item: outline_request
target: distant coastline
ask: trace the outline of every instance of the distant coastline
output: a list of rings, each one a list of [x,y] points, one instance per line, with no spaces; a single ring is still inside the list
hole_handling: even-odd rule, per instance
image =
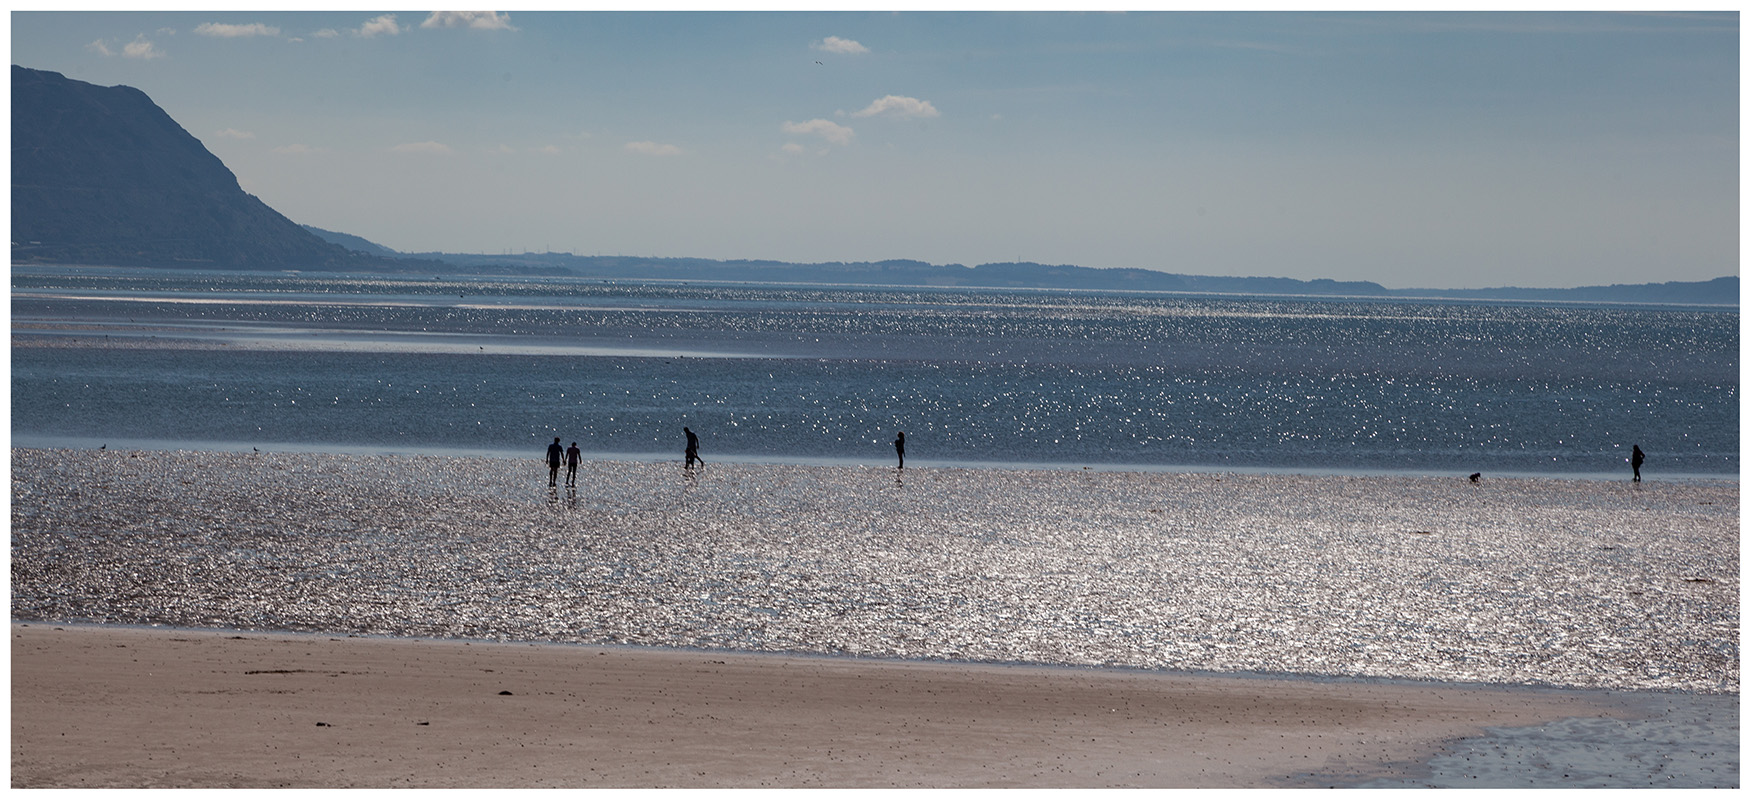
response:
[[[1552,288],[1499,287],[1470,289],[1388,288],[1372,281],[1305,280],[1262,276],[1236,277],[1181,274],[1141,268],[1100,268],[1020,262],[988,263],[970,267],[959,264],[938,265],[916,260],[799,263],[768,260],[721,260],[702,258],[578,255],[570,253],[472,254],[435,252],[401,253],[357,236],[305,226],[312,234],[357,252],[386,259],[410,259],[425,264],[437,262],[468,272],[620,279],[826,284],[857,284],[898,287],[1123,290],[1248,295],[1281,295],[1332,297],[1739,306],[1739,277],[1727,276],[1705,281]]]

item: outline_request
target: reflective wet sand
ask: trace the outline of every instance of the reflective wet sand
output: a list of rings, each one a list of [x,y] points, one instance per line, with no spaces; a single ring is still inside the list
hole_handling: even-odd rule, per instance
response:
[[[673,463],[586,462],[576,491],[549,488],[538,460],[190,452],[13,449],[12,598],[14,619],[678,647],[883,657],[1734,693],[1738,691],[1738,484],[1439,478],[921,469],[715,464],[689,474]]]

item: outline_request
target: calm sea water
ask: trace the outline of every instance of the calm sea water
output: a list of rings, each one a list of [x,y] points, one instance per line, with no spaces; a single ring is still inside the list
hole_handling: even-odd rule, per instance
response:
[[[1126,293],[627,284],[580,280],[474,280],[107,270],[13,270],[12,431],[15,443],[36,446],[192,446],[212,449],[538,455],[555,435],[595,456],[679,459],[684,425],[700,433],[707,460],[890,464],[894,433],[905,430],[912,465],[982,464],[1605,476],[1627,476],[1630,445],[1646,450],[1650,477],[1738,475],[1739,316],[1735,309],[1192,297]]]
[[[1180,297],[1147,294],[344,278],[133,271],[13,271],[11,602],[15,619],[671,646],[889,657],[1403,678],[1732,693],[1738,691],[1738,313],[1734,310]],[[590,452],[576,489],[548,488],[538,458],[555,435]],[[702,434],[706,469],[681,469],[682,425]],[[1633,443],[1648,451],[1647,483],[1630,484],[1625,455]],[[909,468],[895,471],[889,440],[906,431]],[[1126,469],[962,469],[989,465],[1112,466]]]

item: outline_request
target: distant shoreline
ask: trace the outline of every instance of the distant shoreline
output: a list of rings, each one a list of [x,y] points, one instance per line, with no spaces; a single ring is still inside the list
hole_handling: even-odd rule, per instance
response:
[[[253,269],[26,262],[13,263],[13,269],[47,271],[111,270],[125,272],[269,274],[290,273],[338,278],[361,277],[413,280],[508,280],[740,286],[784,286],[911,291],[1000,291],[1125,292],[1195,298],[1378,302],[1499,303],[1568,306],[1688,308],[1737,311],[1740,305],[1737,275],[1708,280],[1561,288],[1496,287],[1471,289],[1387,288],[1376,283],[1263,277],[1195,276],[1132,268],[1097,268],[1027,264],[988,264],[970,268],[959,265],[922,265],[917,271],[947,271],[951,278],[898,277],[881,265],[901,262],[826,265],[767,262],[753,274],[721,265],[739,263],[687,258],[628,259],[547,254],[512,256],[425,253],[383,256],[388,260],[410,259],[404,271],[274,268]],[[1059,270],[1067,274],[1094,278],[1082,281],[982,280],[1014,267],[1033,272]],[[577,265],[607,260],[618,266],[606,271]],[[433,259],[456,270],[434,274]]]

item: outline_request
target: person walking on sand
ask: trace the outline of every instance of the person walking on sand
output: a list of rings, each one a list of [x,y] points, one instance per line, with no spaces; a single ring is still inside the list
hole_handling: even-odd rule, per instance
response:
[[[547,447],[547,459],[550,470],[550,487],[557,486],[558,473],[564,454],[559,437],[555,437],[552,444]]]
[[[576,487],[576,475],[580,460],[581,452],[575,440],[565,452],[566,458],[567,474],[566,487]]]
[[[685,459],[685,468],[690,469],[697,463],[702,467],[703,461],[698,454],[699,441],[697,435],[688,428],[684,426],[683,430],[686,436]]]
[[[1645,460],[1645,455],[1638,445],[1632,445],[1632,455],[1630,459],[1633,472],[1633,482],[1640,482],[1641,478],[1640,469]]]
[[[904,466],[905,448],[905,435],[903,431],[897,433],[897,438],[892,442],[898,458],[898,468],[903,470]]]

